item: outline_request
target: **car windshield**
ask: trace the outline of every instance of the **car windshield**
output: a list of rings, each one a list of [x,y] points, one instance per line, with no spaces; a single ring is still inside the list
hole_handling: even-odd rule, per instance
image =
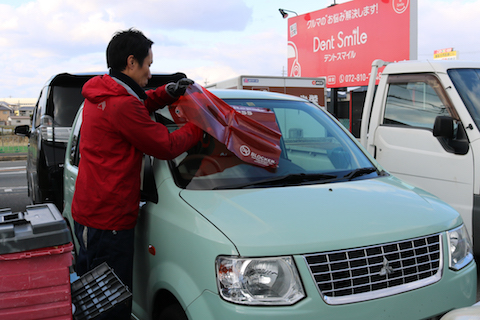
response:
[[[449,69],[448,73],[450,77],[466,107],[471,116],[475,122],[476,126],[480,129],[480,69]]]
[[[274,112],[278,126],[282,134],[280,142],[281,152],[278,168],[264,168],[243,162],[218,141],[208,135],[203,142],[170,162],[172,173],[178,186],[187,189],[215,190],[300,185],[342,181],[357,179],[376,177],[381,174],[354,142],[350,138],[328,115],[312,103],[305,101],[281,100],[272,100],[224,99],[230,106],[249,108],[264,108]]]

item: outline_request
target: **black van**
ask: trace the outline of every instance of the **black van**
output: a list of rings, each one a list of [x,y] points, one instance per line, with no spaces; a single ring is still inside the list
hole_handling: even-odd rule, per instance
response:
[[[59,210],[63,211],[63,168],[65,157],[66,147],[74,118],[84,98],[81,94],[82,87],[89,79],[99,74],[78,74],[60,73],[48,80],[42,89],[34,111],[31,126],[27,125],[17,126],[15,130],[15,134],[29,137],[27,164],[26,170],[27,174],[28,196],[33,204],[49,202],[55,204]],[[145,89],[152,89],[169,82],[174,82],[186,76],[182,72],[170,75],[153,75]]]

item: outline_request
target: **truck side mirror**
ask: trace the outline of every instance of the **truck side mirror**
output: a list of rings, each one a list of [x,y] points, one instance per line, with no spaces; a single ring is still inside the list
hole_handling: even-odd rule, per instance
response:
[[[459,155],[464,155],[468,152],[469,148],[469,142],[463,125],[460,121],[455,131],[454,124],[454,119],[448,116],[437,116],[434,123],[433,132],[433,136],[437,137],[437,138],[443,147],[447,152],[453,153]]]
[[[446,116],[437,116],[434,123],[433,131],[433,135],[436,137],[440,137],[448,139],[453,139],[454,137],[454,122],[453,118]]]
[[[25,136],[29,137],[30,135],[30,126],[28,125],[22,125],[20,126],[16,126],[14,130],[14,133],[17,135],[21,136]]]

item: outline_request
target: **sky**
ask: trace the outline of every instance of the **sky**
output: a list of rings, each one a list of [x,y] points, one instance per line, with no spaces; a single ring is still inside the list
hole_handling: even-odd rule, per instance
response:
[[[147,0],[140,1],[117,0],[0,0],[0,101],[4,98],[37,98],[44,83],[52,76],[59,73],[107,72],[105,57],[106,46],[115,32],[133,27],[141,31],[155,43],[152,47],[154,61],[151,67],[152,73],[165,73],[184,72],[190,78],[203,85],[232,78],[241,75],[283,76],[287,67],[287,19],[283,19],[278,9],[283,8],[301,15],[326,8],[334,3],[340,4],[348,1],[336,0]],[[480,28],[480,0],[418,0],[418,59],[433,59],[433,50],[453,47],[458,52],[461,60],[480,60],[480,41],[478,37]]]

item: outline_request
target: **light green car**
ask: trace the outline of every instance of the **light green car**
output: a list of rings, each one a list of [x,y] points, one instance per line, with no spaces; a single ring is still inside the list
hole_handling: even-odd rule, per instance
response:
[[[470,240],[459,214],[449,206],[432,195],[401,181],[383,170],[344,128],[326,112],[311,102],[297,97],[258,91],[212,90],[214,94],[233,106],[241,106],[243,110],[263,108],[273,111],[282,134],[279,168],[270,170],[239,161],[217,141],[211,138],[171,162],[147,158],[144,179],[145,202],[142,202],[136,233],[133,296],[133,318],[138,319],[243,320],[280,319],[436,319],[450,310],[475,304],[476,294],[476,265],[473,259]],[[70,209],[79,158],[78,150],[81,108],[69,139],[65,164],[65,215],[72,223]],[[176,127],[164,109],[155,116],[173,131]]]

